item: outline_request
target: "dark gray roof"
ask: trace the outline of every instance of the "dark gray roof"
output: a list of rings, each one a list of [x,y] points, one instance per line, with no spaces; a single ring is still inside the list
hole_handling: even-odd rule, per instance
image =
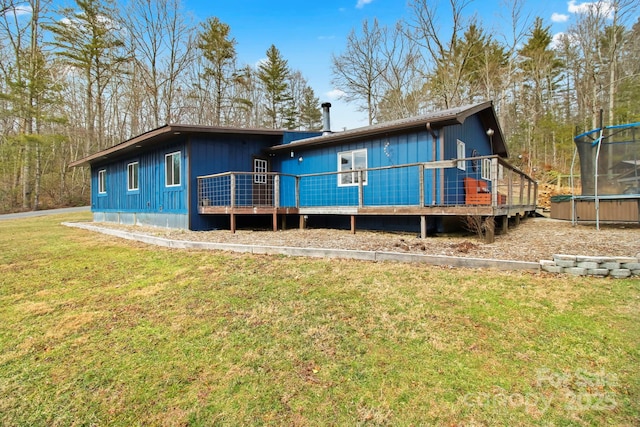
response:
[[[92,163],[99,160],[110,158],[111,156],[124,154],[132,152],[144,147],[166,141],[172,138],[176,135],[185,134],[213,134],[242,135],[283,136],[284,130],[244,128],[195,125],[173,124],[168,124],[129,139],[111,147],[100,151],[92,155],[71,163],[69,166],[74,167]]]
[[[327,145],[364,139],[379,135],[384,135],[428,128],[437,129],[449,125],[462,124],[467,117],[476,114],[480,114],[481,121],[486,128],[492,128],[495,132],[492,139],[495,153],[503,157],[507,157],[506,145],[491,101],[478,104],[468,105],[434,112],[422,115],[344,131],[321,136],[302,139],[287,144],[271,146],[270,151],[290,150],[295,147],[300,148],[322,145]],[[216,134],[241,135],[283,136],[285,130],[210,126],[175,124],[167,124],[127,140],[89,156],[71,163],[71,167],[89,164],[102,160],[136,151],[141,148],[166,141],[178,134]]]
[[[334,144],[365,139],[381,135],[397,133],[420,129],[438,129],[449,125],[462,124],[466,118],[478,113],[482,122],[486,129],[494,129],[492,140],[494,148],[494,153],[507,158],[507,150],[503,134],[499,125],[492,102],[488,101],[483,103],[462,106],[430,113],[418,116],[368,126],[295,141],[288,144],[271,147],[270,151],[290,150],[294,148],[300,149],[313,146]]]

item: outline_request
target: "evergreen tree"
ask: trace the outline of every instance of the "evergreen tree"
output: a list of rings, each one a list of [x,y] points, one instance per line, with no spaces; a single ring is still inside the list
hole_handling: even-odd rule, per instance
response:
[[[223,101],[225,96],[225,89],[234,70],[236,55],[235,47],[236,41],[230,37],[230,28],[227,24],[223,23],[216,17],[208,19],[202,26],[202,31],[199,33],[197,46],[207,63],[203,75],[204,78],[213,80],[215,94],[214,101],[214,124],[220,126],[221,122]]]
[[[312,131],[313,130],[320,130],[322,127],[322,114],[320,110],[320,105],[319,98],[316,97],[312,88],[307,85],[303,91],[302,102],[300,106],[300,124],[303,129]]]
[[[266,103],[265,110],[267,122],[267,126],[275,129],[284,126],[285,115],[285,110],[291,98],[289,90],[289,85],[287,81],[290,75],[288,63],[282,56],[279,50],[273,45],[266,51],[267,57],[258,67],[258,78],[262,82]]]
[[[91,154],[94,150],[93,142],[97,142],[97,149],[105,148],[107,141],[105,123],[105,99],[108,85],[111,80],[117,77],[119,66],[126,59],[122,52],[124,44],[120,38],[116,24],[116,14],[111,0],[76,0],[76,8],[62,8],[61,13],[65,18],[45,27],[53,34],[52,47],[64,63],[79,73],[84,78],[85,92],[84,106],[85,110],[84,124],[87,131],[85,150],[85,155]]]

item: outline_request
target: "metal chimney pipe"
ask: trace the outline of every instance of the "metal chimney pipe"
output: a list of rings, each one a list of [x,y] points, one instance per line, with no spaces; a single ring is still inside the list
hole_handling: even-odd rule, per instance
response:
[[[326,102],[322,104],[321,103],[322,111],[323,124],[322,133],[323,135],[327,135],[333,133],[331,132],[330,119],[330,111],[331,103],[327,102]]]

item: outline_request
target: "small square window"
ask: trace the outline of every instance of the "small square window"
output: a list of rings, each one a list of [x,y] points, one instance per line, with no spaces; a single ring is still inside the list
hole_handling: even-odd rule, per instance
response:
[[[362,173],[362,184],[367,185],[367,174],[366,170],[368,166],[367,153],[366,149],[357,150],[338,153],[338,171],[341,172],[338,177],[338,186],[347,186],[358,185],[360,173]],[[343,172],[353,171],[349,173],[345,173]]]

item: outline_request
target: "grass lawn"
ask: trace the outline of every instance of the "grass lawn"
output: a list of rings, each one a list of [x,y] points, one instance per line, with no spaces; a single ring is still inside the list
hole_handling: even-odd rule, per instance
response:
[[[59,225],[61,221],[89,219],[89,213],[0,222],[0,426],[117,425],[311,425],[638,425],[640,421],[640,281],[564,277],[463,269],[448,269],[406,264],[315,259],[162,249]]]

